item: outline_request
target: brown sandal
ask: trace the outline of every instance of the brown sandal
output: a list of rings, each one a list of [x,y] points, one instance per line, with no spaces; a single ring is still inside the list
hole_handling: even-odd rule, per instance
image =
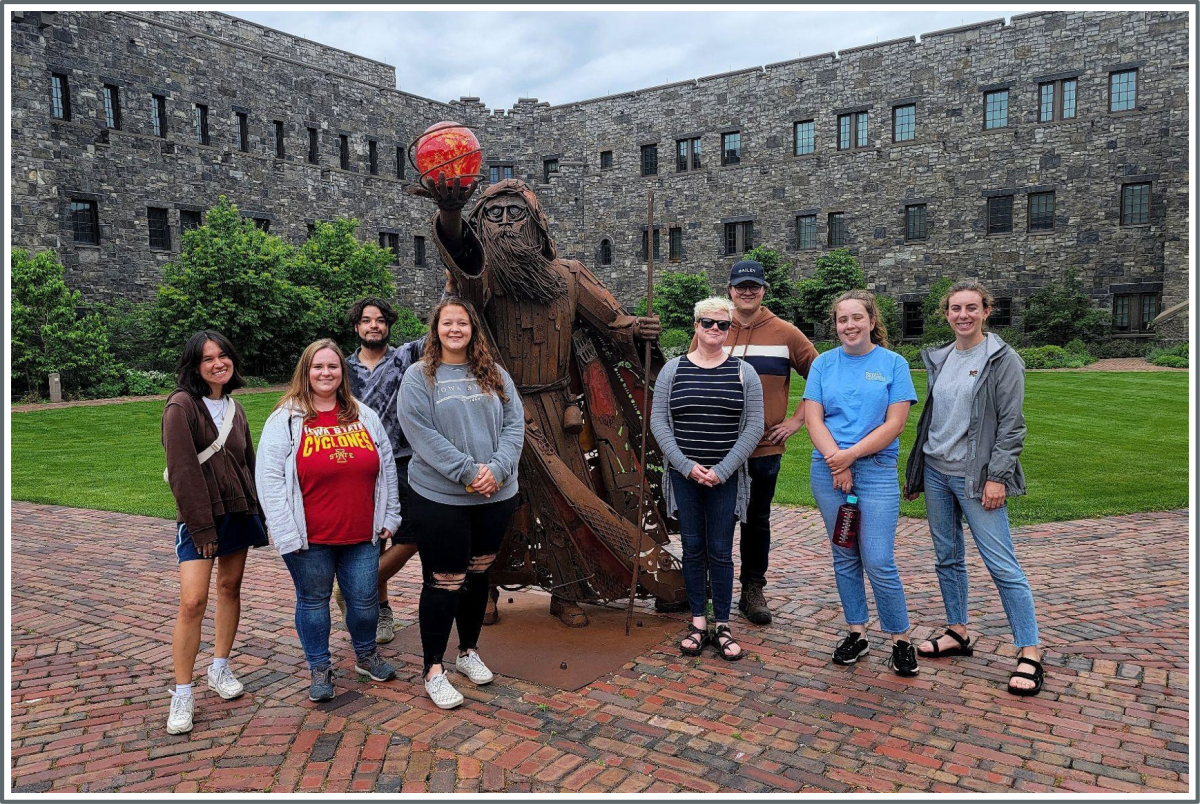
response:
[[[929,658],[944,658],[958,656],[973,656],[972,640],[962,636],[950,629],[946,629],[944,635],[952,637],[959,645],[943,649],[939,644],[940,637],[928,640],[934,646],[932,651],[917,650],[918,656]]]

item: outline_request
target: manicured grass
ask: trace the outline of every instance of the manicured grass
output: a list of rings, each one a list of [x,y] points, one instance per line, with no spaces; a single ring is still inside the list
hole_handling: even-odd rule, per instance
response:
[[[1027,482],[1027,495],[1010,500],[1009,517],[1014,524],[1061,521],[1143,511],[1180,509],[1189,506],[1188,441],[1188,375],[1184,373],[1132,372],[1029,372],[1026,377],[1025,413],[1028,435],[1021,459]],[[804,430],[790,440],[777,487],[776,503],[815,506],[809,486],[810,442]],[[926,373],[912,372],[920,402],[912,408],[906,429],[900,440],[900,477],[915,437],[916,425],[926,398]],[[902,504],[902,515],[925,517],[924,497]],[[803,394],[803,378],[793,375],[791,410]]]
[[[1183,373],[1030,372],[1027,376],[1025,413],[1029,432],[1023,457],[1029,495],[1012,500],[1009,514],[1016,525],[1134,512],[1176,509],[1188,507],[1188,375]],[[12,414],[12,499],[174,518],[174,502],[161,476],[164,461],[160,439],[161,401],[50,410]],[[804,431],[789,441],[775,501],[786,504],[813,505],[808,474],[811,445]],[[239,394],[256,441],[278,396],[277,392]],[[915,437],[915,427],[925,396],[925,373],[913,372],[920,402],[912,411],[901,444],[901,466]],[[924,517],[923,499],[903,505],[903,514]],[[803,380],[796,376],[792,386],[792,408],[803,392]]]

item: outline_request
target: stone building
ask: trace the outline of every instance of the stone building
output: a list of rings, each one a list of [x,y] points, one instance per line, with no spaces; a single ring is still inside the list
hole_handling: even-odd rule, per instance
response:
[[[583,260],[630,304],[643,293],[646,245],[658,243],[658,268],[706,273],[719,285],[741,251],[760,244],[780,249],[806,277],[823,251],[845,245],[859,258],[874,289],[902,303],[907,337],[918,335],[920,299],[940,276],[978,276],[1000,297],[995,323],[1020,322],[1022,299],[1074,267],[1097,305],[1110,309],[1119,328],[1135,336],[1162,310],[1188,299],[1188,18],[1185,12],[1072,11],[1035,13],[558,106],[523,98],[510,110],[490,110],[476,97],[442,104],[397,90],[393,67],[214,12],[14,12],[13,43],[13,245],[58,250],[72,284],[91,296],[148,296],[179,244],[178,233],[223,194],[273,231],[299,242],[313,220],[350,215],[362,221],[361,235],[395,247],[400,298],[422,312],[441,287],[441,265],[426,238],[430,205],[401,193],[412,172],[400,158],[404,146],[429,124],[449,117],[477,130],[490,180],[515,175],[537,186],[562,254]],[[656,193],[656,236],[645,233],[647,191]],[[1176,317],[1165,334],[1186,338],[1186,317]]]

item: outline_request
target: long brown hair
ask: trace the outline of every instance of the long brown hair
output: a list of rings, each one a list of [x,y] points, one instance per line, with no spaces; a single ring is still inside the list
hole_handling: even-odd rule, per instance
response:
[[[342,350],[334,340],[322,339],[308,345],[300,357],[287,390],[276,404],[276,409],[287,405],[303,411],[306,420],[315,419],[319,412],[314,406],[312,390],[309,381],[309,373],[317,353],[323,349],[330,349],[338,356],[342,372],[342,380],[335,393],[339,407],[338,418],[339,423],[348,423],[359,418],[359,406],[351,391],[349,381],[349,370]]]
[[[438,335],[438,328],[442,311],[449,306],[458,306],[466,312],[471,326],[471,337],[467,347],[467,360],[469,368],[483,393],[495,394],[502,402],[510,401],[504,389],[504,382],[483,328],[483,322],[472,304],[467,300],[453,296],[445,299],[435,306],[429,317],[429,332],[423,357],[425,374],[430,386],[435,382],[437,369],[443,362],[442,344]]]
[[[855,300],[863,305],[872,323],[872,328],[870,336],[872,342],[885,348],[888,346],[888,333],[879,313],[875,298],[871,292],[861,289],[855,289],[843,293],[834,301],[830,309],[830,323],[836,333],[837,308],[839,304],[845,301]]]

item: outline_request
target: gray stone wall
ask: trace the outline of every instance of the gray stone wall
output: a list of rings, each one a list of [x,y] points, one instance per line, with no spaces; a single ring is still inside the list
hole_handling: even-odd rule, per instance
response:
[[[1023,298],[1070,267],[1078,268],[1098,306],[1110,305],[1114,289],[1163,286],[1163,308],[1188,296],[1187,244],[1188,46],[1186,13],[1072,11],[1037,13],[656,87],[558,106],[523,98],[510,110],[490,110],[476,97],[443,104],[395,91],[395,72],[385,65],[220,14],[191,12],[60,12],[43,28],[31,19],[14,26],[13,146],[14,245],[59,250],[73,284],[91,296],[150,294],[169,255],[150,252],[145,206],[209,205],[223,192],[245,209],[273,217],[272,230],[299,241],[313,218],[353,215],[361,220],[364,240],[387,228],[401,233],[400,297],[421,311],[439,292],[442,271],[431,243],[427,268],[412,266],[412,236],[427,234],[429,205],[403,195],[394,174],[394,150],[437,119],[458,119],[477,130],[488,164],[507,164],[539,190],[562,254],[584,260],[629,304],[643,294],[645,270],[641,249],[648,191],[654,190],[663,248],[660,268],[706,273],[719,286],[737,255],[724,254],[724,221],[753,220],[754,242],[783,250],[802,278],[826,250],[828,213],[843,212],[850,247],[876,290],[902,300],[916,300],[940,276],[977,276],[1013,302],[1018,323]],[[76,192],[99,196],[103,234],[100,249],[76,247],[65,228],[63,205]],[[1038,83],[1065,77],[1078,78],[1077,117],[1052,123],[1037,123]],[[1150,224],[1120,226],[1121,183],[1152,182]],[[1138,69],[1137,109],[1108,113],[1109,72],[1131,67]],[[52,122],[48,110],[49,71],[70,70],[75,121]],[[867,111],[869,146],[849,151],[837,150],[837,114]],[[122,86],[126,126],[101,143],[103,82]],[[1028,195],[1055,192],[1054,229],[1044,233],[1026,232]],[[987,197],[1013,194],[1013,233],[986,235]],[[1009,89],[1008,127],[985,132],[983,92],[1001,86]],[[167,91],[172,117],[168,141],[149,136],[150,92]],[[891,108],[910,103],[916,106],[916,139],[892,143]],[[928,204],[928,239],[906,242],[903,209],[914,202]],[[188,116],[195,101],[209,103],[213,146],[195,146]],[[675,140],[700,138],[703,168],[675,173]],[[819,248],[799,250],[794,221],[798,213],[817,215]],[[793,123],[815,120],[816,153],[793,156]],[[251,154],[236,149],[234,108],[250,111]],[[720,165],[721,134],[741,134],[741,163]],[[658,176],[640,176],[640,145],[658,143]],[[321,165],[305,165],[308,125],[321,129]],[[367,137],[379,137],[381,176],[366,176]],[[273,121],[286,121],[288,157],[273,158]],[[338,169],[338,133],[350,134],[352,170]],[[669,227],[683,230],[682,259],[667,261]],[[599,265],[599,243],[605,237],[613,243],[613,265]],[[543,160],[558,159],[560,172],[544,185]],[[600,170],[599,153],[613,151],[613,168]]]

